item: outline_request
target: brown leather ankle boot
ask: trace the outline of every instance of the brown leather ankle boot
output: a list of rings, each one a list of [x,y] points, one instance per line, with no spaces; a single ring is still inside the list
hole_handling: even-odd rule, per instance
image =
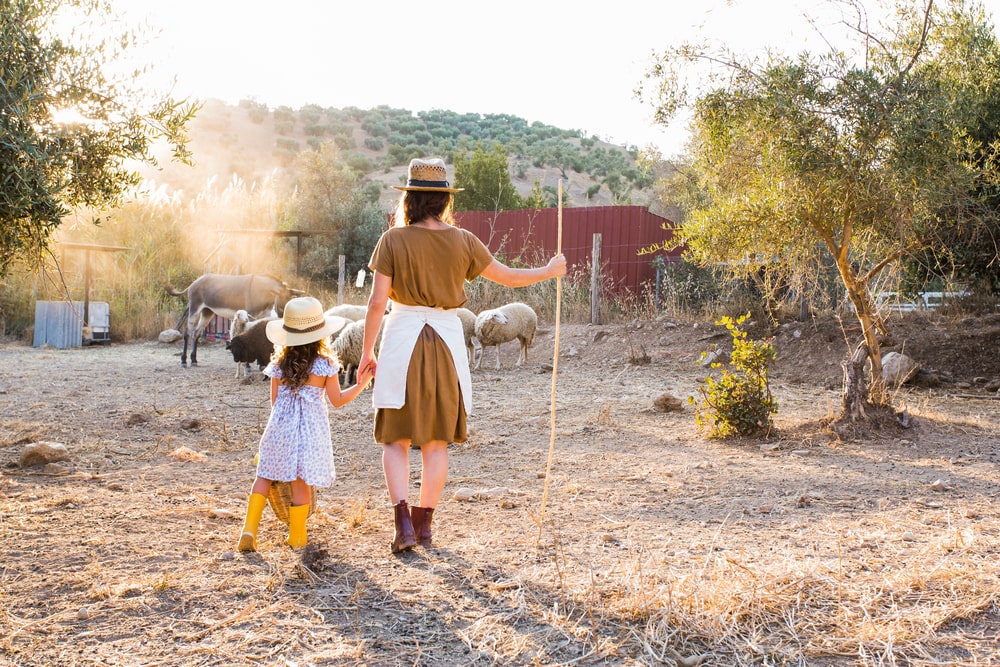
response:
[[[409,508],[406,501],[401,501],[393,506],[394,510],[394,520],[395,532],[391,547],[393,553],[411,549],[416,545],[416,538],[411,519]]]
[[[428,508],[413,506],[411,510],[412,523],[418,544],[423,547],[428,548],[432,547],[432,533],[431,524],[434,508]]]

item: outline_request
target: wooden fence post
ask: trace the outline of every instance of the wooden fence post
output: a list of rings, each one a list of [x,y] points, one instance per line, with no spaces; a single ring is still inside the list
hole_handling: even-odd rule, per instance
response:
[[[591,293],[591,324],[600,324],[600,290],[601,242],[602,236],[599,232],[593,235],[592,258]]]
[[[344,283],[346,276],[346,260],[345,255],[339,255],[338,262],[338,286],[337,305],[340,305],[344,303]]]

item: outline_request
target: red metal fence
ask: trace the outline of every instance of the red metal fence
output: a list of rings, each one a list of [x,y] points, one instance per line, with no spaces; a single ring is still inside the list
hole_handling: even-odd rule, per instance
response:
[[[594,234],[601,234],[601,270],[604,284],[615,290],[627,290],[638,294],[644,285],[655,281],[656,272],[651,262],[660,255],[667,261],[678,261],[681,250],[640,255],[638,251],[671,240],[673,222],[640,206],[572,207],[563,209],[562,246],[570,271],[588,269],[591,263]],[[473,232],[503,261],[536,265],[543,263],[554,253],[558,245],[558,209],[530,209],[498,212],[488,211],[465,211],[456,213],[457,225]]]

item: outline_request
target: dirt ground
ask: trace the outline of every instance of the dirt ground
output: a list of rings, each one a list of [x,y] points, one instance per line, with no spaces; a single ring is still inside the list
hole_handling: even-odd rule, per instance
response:
[[[317,511],[308,522],[310,545],[297,552],[284,545],[285,527],[266,509],[258,553],[233,552],[254,470],[252,459],[269,410],[265,382],[240,383],[222,342],[204,344],[195,369],[179,366],[180,344],[145,342],[56,351],[9,341],[0,346],[0,660],[1,665],[1000,665],[1000,509],[997,505],[1000,422],[1000,315],[960,320],[919,313],[897,323],[896,345],[923,365],[915,383],[894,393],[894,403],[908,415],[908,428],[889,420],[878,429],[832,430],[826,420],[840,409],[841,362],[856,331],[835,321],[784,324],[773,333],[778,354],[771,380],[780,407],[770,436],[753,440],[715,441],[699,431],[687,401],[708,371],[697,363],[700,352],[728,342],[725,330],[708,322],[670,320],[560,327],[554,430],[551,419],[553,325],[545,324],[523,368],[513,368],[517,344],[503,346],[501,371],[493,371],[493,350],[475,374],[471,440],[451,449],[450,480],[435,516],[435,549],[390,555],[391,513],[371,432],[370,392],[331,414],[338,480],[319,492]],[[71,460],[45,468],[18,465],[24,447],[38,440],[65,444]],[[679,410],[661,411],[654,404],[665,392],[683,401]]]

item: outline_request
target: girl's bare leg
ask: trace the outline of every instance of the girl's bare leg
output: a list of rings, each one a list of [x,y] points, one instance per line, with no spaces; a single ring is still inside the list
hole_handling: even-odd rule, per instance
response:
[[[291,482],[292,502],[292,506],[309,505],[311,500],[311,496],[309,486],[301,479],[297,479]]]

